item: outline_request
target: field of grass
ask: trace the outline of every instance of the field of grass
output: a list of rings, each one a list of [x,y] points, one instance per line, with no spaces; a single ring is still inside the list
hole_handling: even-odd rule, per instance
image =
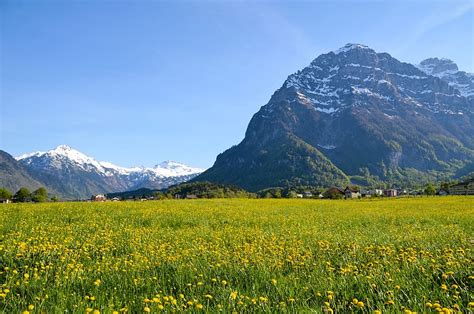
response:
[[[411,199],[333,201],[309,200],[197,200],[138,202],[21,204],[0,204],[0,312],[15,313],[26,311],[31,313],[88,312],[94,313],[180,311],[201,312],[293,312],[384,313],[445,311],[468,312],[474,309],[473,291],[474,197],[434,197]]]

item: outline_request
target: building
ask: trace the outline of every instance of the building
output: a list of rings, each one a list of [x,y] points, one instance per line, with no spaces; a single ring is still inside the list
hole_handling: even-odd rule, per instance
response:
[[[296,198],[303,198],[303,194],[297,193],[296,196]]]
[[[118,197],[114,197],[110,200],[113,201],[120,201],[120,198]]]
[[[304,191],[303,194],[304,198],[312,198],[313,196],[313,194],[309,191]]]
[[[397,190],[395,189],[387,189],[383,191],[383,194],[387,197],[395,197],[399,194],[397,194]]]
[[[194,194],[189,194],[184,198],[189,199],[197,199],[198,197]]]
[[[0,203],[11,203],[11,200],[9,199],[0,198]]]
[[[344,190],[344,194],[345,198],[359,198],[361,195],[358,188],[354,186],[347,186]]]
[[[345,194],[343,190],[337,187],[331,187],[323,193],[324,198],[335,199],[343,198]]]
[[[445,196],[449,194],[448,191],[447,191],[443,189],[439,189],[436,194],[441,196]]]
[[[474,195],[474,178],[469,179],[469,180],[453,185],[449,187],[449,194],[454,195]]]
[[[360,193],[361,197],[365,198],[372,197],[372,194],[370,190],[361,190]]]
[[[91,201],[97,201],[99,202],[106,201],[106,199],[107,199],[105,195],[101,194],[97,194],[99,195],[94,195],[91,197]]]

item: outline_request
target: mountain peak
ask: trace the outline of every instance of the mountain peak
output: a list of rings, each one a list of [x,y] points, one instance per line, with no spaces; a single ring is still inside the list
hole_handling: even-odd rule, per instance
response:
[[[70,151],[73,150],[70,146],[63,144],[59,145],[53,150],[56,151],[64,151],[62,152],[66,151]]]
[[[374,50],[367,46],[362,44],[354,43],[347,43],[346,45],[336,50],[332,51],[333,53],[337,54],[344,53],[348,52],[352,50],[365,50],[373,52]]]
[[[440,58],[434,57],[436,58],[429,58],[422,61],[420,63],[418,67],[426,73],[432,75],[441,74],[439,73],[446,72],[456,72],[458,71],[458,67],[456,63],[449,59],[445,58]]]

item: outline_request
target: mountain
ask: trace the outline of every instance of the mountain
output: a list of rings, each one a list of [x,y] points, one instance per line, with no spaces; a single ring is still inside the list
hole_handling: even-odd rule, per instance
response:
[[[283,84],[251,119],[242,142],[219,155],[213,166],[192,181],[206,181],[238,185],[251,191],[274,186],[301,185],[327,186],[334,184],[345,184],[355,179],[367,184],[384,182],[391,184],[407,185],[452,177],[458,172],[471,167],[474,154],[473,100],[467,97],[468,89],[459,90],[460,86],[436,76],[438,70],[435,66],[432,73],[426,73],[414,65],[402,62],[385,53],[378,53],[365,45],[349,44],[341,48],[319,56],[307,67],[289,76]],[[446,71],[455,70],[452,66]]]
[[[26,154],[16,158],[22,165],[39,174],[42,180],[59,192],[63,197],[73,199],[87,198],[94,194],[116,192],[141,188],[160,189],[189,180],[204,170],[191,167],[172,161],[166,161],[151,168],[141,167],[128,168],[117,166],[108,162],[100,162],[66,145],[61,145],[47,152],[38,152]],[[49,180],[45,177],[54,178],[54,180]]]
[[[421,70],[427,74],[432,75],[438,77],[447,82],[451,86],[459,90],[462,95],[471,99],[474,99],[474,74],[458,70],[458,65],[451,60],[444,58],[428,58],[430,59],[423,60],[417,67]]]
[[[21,187],[25,187],[32,191],[42,186],[47,186],[43,181],[42,183],[41,177],[35,172],[29,169],[19,162],[13,157],[9,154],[4,151],[0,150],[0,187],[5,188],[14,193],[20,189]],[[48,187],[50,193],[54,194],[56,192],[54,190]]]

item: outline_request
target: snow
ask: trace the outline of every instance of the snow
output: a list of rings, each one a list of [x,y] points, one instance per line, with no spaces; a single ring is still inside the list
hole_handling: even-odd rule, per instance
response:
[[[93,158],[86,155],[66,145],[61,145],[47,152],[37,152],[25,154],[15,158],[18,160],[24,160],[32,163],[34,158],[42,158],[42,157],[50,159],[50,163],[55,166],[61,168],[64,162],[68,163],[72,163],[84,170],[90,172],[96,172],[106,176],[121,175],[130,176],[128,175],[146,174],[150,174],[157,177],[175,177],[184,176],[201,173],[206,169],[192,167],[173,161],[165,161],[152,167],[131,167],[129,168],[118,166],[112,163],[105,161],[98,162]]]
[[[340,109],[338,108],[332,108],[334,107],[326,108],[314,107],[315,110],[321,112],[329,114],[336,112]]]
[[[354,49],[362,49],[372,51],[368,46],[360,44],[348,43],[343,47],[333,51],[332,52],[336,54],[345,53],[350,51]]]

